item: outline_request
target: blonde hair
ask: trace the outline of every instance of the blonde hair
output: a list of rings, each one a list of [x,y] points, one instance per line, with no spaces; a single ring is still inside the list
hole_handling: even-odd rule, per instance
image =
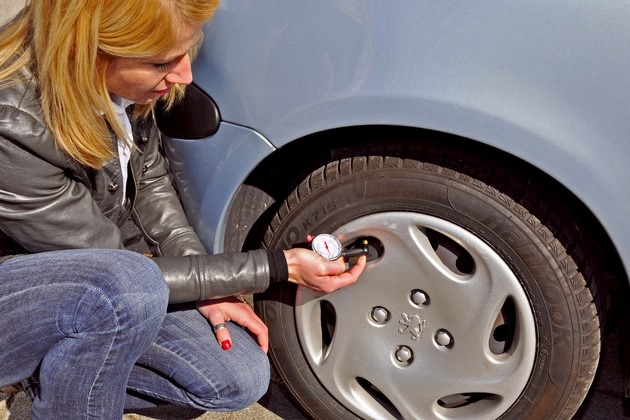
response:
[[[36,75],[44,118],[59,147],[82,164],[94,168],[99,168],[114,155],[109,126],[121,140],[127,136],[112,106],[105,79],[108,64],[113,57],[130,57],[145,58],[165,53],[177,43],[178,27],[199,24],[211,19],[219,0],[30,0],[20,14],[0,31],[0,86],[6,86],[18,80],[24,68],[28,68]],[[164,99],[170,105],[184,92],[184,86],[177,86]],[[152,108],[148,106],[138,106],[137,114],[148,114]]]

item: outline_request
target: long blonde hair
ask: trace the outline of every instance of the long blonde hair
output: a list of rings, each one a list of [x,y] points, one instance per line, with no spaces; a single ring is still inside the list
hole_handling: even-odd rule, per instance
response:
[[[164,53],[176,44],[178,28],[185,24],[199,24],[211,19],[219,0],[30,0],[20,14],[4,27],[0,33],[0,86],[6,86],[18,80],[24,68],[28,68],[36,76],[44,118],[59,147],[82,164],[94,168],[99,168],[114,155],[109,128],[122,140],[127,136],[112,106],[105,80],[107,66],[113,57],[130,57],[145,58]],[[185,88],[179,85],[163,99],[172,104]],[[152,106],[139,106],[138,113],[148,113]]]

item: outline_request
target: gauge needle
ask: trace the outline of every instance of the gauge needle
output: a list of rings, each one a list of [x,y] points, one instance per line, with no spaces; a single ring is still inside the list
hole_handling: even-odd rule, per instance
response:
[[[329,248],[327,242],[326,241],[324,242],[326,250],[329,251]]]

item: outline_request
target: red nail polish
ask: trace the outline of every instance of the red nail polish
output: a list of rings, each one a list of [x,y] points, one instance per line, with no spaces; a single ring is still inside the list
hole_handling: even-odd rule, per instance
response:
[[[222,345],[223,350],[229,350],[231,348],[231,344],[230,340],[225,340],[221,342],[221,347]]]

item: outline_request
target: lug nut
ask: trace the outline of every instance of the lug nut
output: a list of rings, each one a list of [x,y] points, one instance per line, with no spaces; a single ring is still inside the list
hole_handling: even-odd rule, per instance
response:
[[[427,293],[421,290],[417,289],[411,291],[410,297],[411,301],[411,302],[418,306],[424,305],[428,305],[429,303],[429,297]]]
[[[374,307],[371,312],[371,317],[374,322],[378,324],[382,324],[386,323],[389,319],[390,318],[390,314],[388,310],[382,307]]]
[[[435,341],[440,345],[448,348],[452,347],[454,341],[452,336],[448,331],[444,330],[438,330],[435,335]]]
[[[397,362],[398,362],[402,365],[406,366],[412,363],[413,359],[413,352],[409,347],[405,346],[399,346],[396,350],[394,355],[395,357]]]

